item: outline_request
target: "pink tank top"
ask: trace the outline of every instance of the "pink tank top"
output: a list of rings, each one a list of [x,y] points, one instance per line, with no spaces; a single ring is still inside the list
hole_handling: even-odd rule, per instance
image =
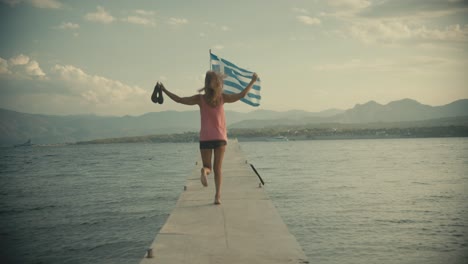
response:
[[[205,100],[204,96],[200,95],[201,98],[200,103],[201,127],[200,132],[200,141],[219,140],[227,140],[227,135],[225,117],[224,107],[223,106],[224,102],[222,96],[220,103],[215,107],[210,106]]]

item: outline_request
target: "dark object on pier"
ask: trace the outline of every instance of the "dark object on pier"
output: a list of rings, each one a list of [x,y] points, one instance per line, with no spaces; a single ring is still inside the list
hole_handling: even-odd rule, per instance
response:
[[[263,180],[257,171],[253,164],[250,164],[250,166],[251,166],[253,170],[256,174],[260,180],[263,186],[265,184]]]

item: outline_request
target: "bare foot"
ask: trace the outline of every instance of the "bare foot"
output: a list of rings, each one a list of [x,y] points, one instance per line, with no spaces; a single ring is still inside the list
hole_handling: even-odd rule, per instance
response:
[[[202,185],[206,187],[208,186],[207,177],[207,172],[205,168],[203,167],[201,170],[201,174],[200,178]]]
[[[215,199],[214,204],[221,204],[221,201],[219,196],[215,196]]]

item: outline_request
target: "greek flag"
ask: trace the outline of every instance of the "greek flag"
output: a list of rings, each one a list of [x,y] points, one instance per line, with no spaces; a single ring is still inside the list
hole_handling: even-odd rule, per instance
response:
[[[241,91],[250,83],[253,73],[253,72],[244,69],[239,67],[232,63],[226,60],[221,58],[210,51],[210,60],[211,70],[219,72],[225,74],[224,83],[224,93],[229,94],[239,93]],[[261,95],[260,97],[261,83],[259,77],[250,91],[247,96],[239,100],[251,106],[258,107],[260,104]]]

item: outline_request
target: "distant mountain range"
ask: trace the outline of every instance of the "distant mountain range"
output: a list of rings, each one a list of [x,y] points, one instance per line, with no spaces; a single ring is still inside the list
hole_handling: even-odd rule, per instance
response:
[[[298,125],[324,123],[351,123],[355,124],[372,123],[389,123],[438,119],[442,118],[468,116],[468,99],[458,100],[446,105],[440,106],[435,106],[425,105],[411,99],[404,99],[391,102],[385,105],[380,104],[374,101],[370,101],[364,104],[358,104],[349,110],[338,112],[334,114],[326,116],[303,116],[299,119],[290,117],[278,118],[274,120],[246,120],[238,122],[230,126],[233,128],[258,128],[277,125]]]
[[[198,131],[200,126],[199,111],[186,111],[182,112],[174,111],[152,112],[137,116],[124,116],[120,117],[88,115],[76,115],[60,116],[22,113],[4,109],[0,109],[0,145],[11,145],[24,142],[30,138],[34,144],[49,144],[82,141],[95,139],[158,134],[179,133],[191,131]],[[373,101],[363,104],[359,104],[348,110],[331,109],[320,112],[310,112],[297,110],[282,112],[267,110],[257,110],[247,113],[243,113],[231,111],[226,111],[226,116],[228,123],[228,128],[259,128],[271,126],[292,126],[327,123],[351,123],[355,124],[418,121],[423,120],[462,116],[468,116],[468,99],[459,100],[443,106],[429,106],[410,99],[403,99],[383,105]]]

